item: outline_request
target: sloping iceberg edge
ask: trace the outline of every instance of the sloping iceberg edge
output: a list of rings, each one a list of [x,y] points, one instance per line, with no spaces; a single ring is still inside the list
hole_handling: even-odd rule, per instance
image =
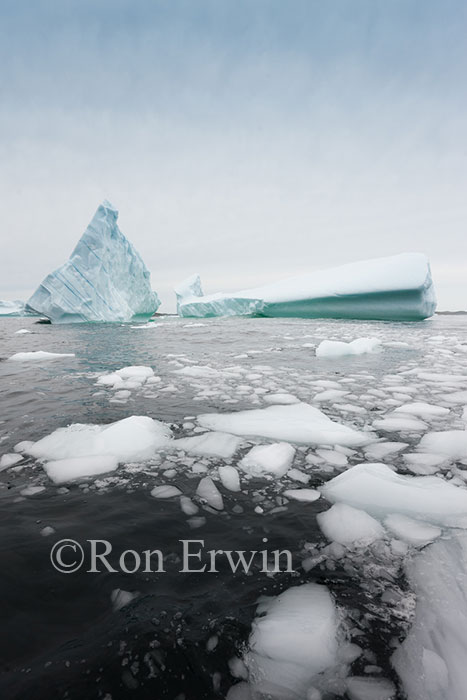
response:
[[[48,318],[54,323],[89,322],[124,322],[136,319],[148,319],[160,305],[159,297],[150,287],[150,274],[138,252],[122,233],[117,224],[118,212],[108,201],[104,201],[98,208],[92,220],[66,263],[46,277],[28,301],[25,309],[34,311]]]
[[[398,255],[347,264],[339,267],[318,271],[255,288],[232,293],[202,294],[200,278],[196,274],[182,282],[176,289],[178,315],[189,317],[230,316],[237,315],[257,315],[271,317],[330,318],[345,319],[407,321],[422,320],[433,315],[436,308],[436,297],[428,259],[421,253],[407,253]]]

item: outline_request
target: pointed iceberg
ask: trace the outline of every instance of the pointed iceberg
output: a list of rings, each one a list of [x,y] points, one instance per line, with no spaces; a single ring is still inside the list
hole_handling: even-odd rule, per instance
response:
[[[243,315],[248,307],[250,314],[272,317],[288,317],[407,321],[422,320],[431,316],[436,308],[436,298],[428,259],[421,253],[407,253],[398,255],[353,263],[330,269],[315,272],[256,288],[228,294],[224,293],[202,296],[199,276],[194,276],[180,285],[177,292],[178,314],[193,317]]]
[[[151,290],[149,272],[139,254],[122,233],[117,225],[118,211],[107,201],[103,201],[67,262],[46,277],[28,301],[27,307],[47,317],[54,323],[87,322],[124,322],[136,319],[146,319],[156,311],[160,304],[157,294]]]

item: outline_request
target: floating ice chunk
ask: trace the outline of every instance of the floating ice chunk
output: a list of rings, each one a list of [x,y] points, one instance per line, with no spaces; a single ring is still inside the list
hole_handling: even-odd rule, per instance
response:
[[[166,446],[171,436],[171,431],[165,424],[145,416],[132,416],[113,423],[101,425],[73,424],[68,427],[58,429],[35,443],[24,452],[42,460],[60,460],[78,457],[106,456],[114,456],[119,462],[132,461],[144,461],[152,458],[157,450]]]
[[[322,412],[306,403],[301,402],[296,404],[286,406],[274,405],[266,408],[219,414],[214,413],[198,415],[198,421],[201,426],[213,430],[219,430],[243,436],[254,436],[305,444],[311,444],[354,446],[366,445],[374,440],[370,433],[363,433],[333,421]]]
[[[23,457],[22,455],[15,453],[8,453],[3,455],[0,459],[0,471],[7,469],[12,466],[21,461],[22,461]]]
[[[455,404],[462,404],[467,403],[467,389],[462,391],[458,391],[447,394],[443,396],[444,401],[448,403]]]
[[[438,477],[432,476],[411,477],[399,475],[383,464],[358,464],[328,482],[320,489],[324,497],[333,502],[342,502],[365,511],[373,516],[382,518],[392,513],[404,514],[433,523],[450,525],[453,517],[463,515],[467,512],[467,490],[453,485]]]
[[[16,331],[15,330],[15,334],[28,334],[33,332],[27,329],[20,329]]]
[[[333,389],[329,389],[315,395],[313,399],[315,402],[336,401],[340,399],[349,393],[348,391]]]
[[[316,350],[316,357],[338,357],[350,355],[359,355],[369,353],[378,352],[382,349],[380,340],[376,338],[359,338],[347,343],[347,342],[327,340],[322,341]]]
[[[400,417],[391,416],[381,419],[375,420],[372,425],[375,429],[387,432],[417,432],[426,430],[428,427],[426,423],[420,420],[403,415],[399,416]]]
[[[68,357],[75,357],[75,353],[55,353],[43,351],[32,351],[30,352],[22,352],[16,353],[9,358],[9,360],[14,361],[19,361],[24,362],[34,361],[51,360]]]
[[[284,496],[291,499],[299,501],[308,502],[314,502],[320,498],[321,494],[318,490],[312,489],[303,488],[301,489],[288,489],[284,491]]]
[[[156,311],[160,303],[156,293],[150,288],[150,274],[136,250],[121,232],[117,224],[118,212],[108,201],[104,201],[99,207],[91,222],[66,263],[46,277],[27,303],[27,307],[47,317],[54,323],[99,321],[120,322],[148,318]]]
[[[280,404],[287,405],[292,404],[299,403],[299,399],[291,394],[283,393],[276,393],[274,394],[267,394],[263,396],[263,400],[267,403],[274,404]]]
[[[442,532],[440,528],[399,514],[391,514],[384,519],[384,526],[388,529],[398,538],[410,544],[418,546],[424,546],[432,542],[440,536]]]
[[[284,476],[289,469],[293,461],[295,454],[295,448],[289,444],[283,442],[269,445],[259,445],[252,448],[239,463],[241,469],[253,476],[260,476],[265,473],[280,477]]]
[[[167,499],[183,495],[182,492],[176,486],[170,485],[165,484],[154,487],[151,491],[151,496],[157,499]]]
[[[186,496],[181,495],[180,498],[180,504],[182,511],[185,515],[191,516],[196,515],[199,511],[198,507],[191,499]]]
[[[91,477],[113,471],[118,468],[118,460],[115,456],[105,456],[81,457],[50,461],[45,464],[44,468],[49,478],[55,483],[60,484],[86,477]]]
[[[206,366],[187,366],[182,368],[174,370],[174,373],[190,377],[197,378],[204,378],[217,377],[221,376],[221,372],[213,368]]]
[[[347,679],[347,694],[350,700],[393,700],[396,696],[396,688],[392,682],[383,678],[360,676],[355,676]]]
[[[288,478],[306,485],[310,480],[310,475],[298,469],[294,468],[287,471],[287,476]]]
[[[211,507],[217,510],[223,510],[224,506],[222,496],[218,489],[210,477],[204,477],[199,482],[196,493],[203,500]]]
[[[55,533],[55,529],[54,528],[50,526],[45,526],[47,527],[42,528],[40,532],[41,536],[46,537],[50,536]]]
[[[417,253],[407,253],[400,255],[353,263],[332,269],[317,271],[298,277],[235,293],[200,296],[201,290],[198,278],[193,277],[181,284],[177,290],[178,312],[181,316],[220,316],[253,313],[266,316],[299,317],[315,318],[319,317],[394,320],[419,320],[431,316],[437,307],[429,264],[425,256]]]
[[[218,469],[220,479],[224,487],[229,490],[233,492],[239,492],[241,489],[240,485],[240,481],[238,472],[236,468],[232,466],[220,466]]]
[[[450,430],[450,431],[428,433],[421,438],[418,448],[421,451],[445,456],[455,460],[467,458],[467,431]]]
[[[172,442],[172,448],[183,450],[191,454],[205,456],[216,456],[225,459],[232,457],[242,443],[242,439],[227,433],[219,432],[211,432],[191,437],[177,439]]]
[[[406,448],[409,444],[402,442],[380,442],[368,446],[364,450],[366,456],[373,460],[385,459],[384,458],[391,454],[397,453]]]
[[[20,492],[21,495],[27,497],[34,496],[44,492],[46,490],[44,486],[30,486],[23,488]]]
[[[348,463],[348,459],[346,455],[342,453],[335,450],[323,449],[317,449],[316,454],[323,459],[329,464],[331,464],[334,466],[346,466]]]
[[[127,605],[135,599],[139,594],[136,592],[129,592],[122,589],[114,589],[111,593],[111,600],[114,612],[115,611],[119,610]]]
[[[249,650],[243,658],[249,674],[249,682],[252,693],[251,697],[266,697],[276,700],[288,700],[305,698],[314,677],[338,663],[338,647],[339,621],[334,601],[326,587],[311,582],[287,590],[274,598],[264,599],[259,603],[249,639]]]
[[[422,453],[407,453],[402,456],[404,460],[410,469],[416,473],[422,474],[424,473],[428,474],[436,472],[439,465],[446,463],[450,459],[445,455]]]
[[[403,688],[409,700],[464,700],[467,684],[467,634],[467,534],[461,533],[444,540],[439,540],[409,560],[405,570],[409,581],[416,594],[415,620],[405,640],[393,655],[391,661],[402,682]]]
[[[402,405],[395,409],[393,413],[413,414],[421,418],[442,417],[449,414],[449,409],[444,407],[434,405],[422,402],[414,402]]]
[[[369,544],[384,537],[385,533],[384,529],[379,522],[365,512],[343,503],[336,503],[328,510],[317,515],[317,522],[323,533],[329,540],[344,545]]]

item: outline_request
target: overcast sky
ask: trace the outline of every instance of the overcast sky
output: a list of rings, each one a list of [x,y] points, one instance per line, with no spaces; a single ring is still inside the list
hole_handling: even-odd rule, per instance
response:
[[[467,92],[467,4],[461,0],[1,0],[0,19],[0,298],[27,298],[48,272],[65,262],[101,200],[107,198],[120,210],[119,226],[143,256],[166,311],[174,310],[173,285],[194,272],[200,272],[206,292],[233,290],[340,263],[408,251],[424,251],[430,258],[441,309],[467,308]]]

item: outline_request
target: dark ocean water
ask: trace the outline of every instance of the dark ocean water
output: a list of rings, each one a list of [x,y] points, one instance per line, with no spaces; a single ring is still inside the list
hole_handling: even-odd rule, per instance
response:
[[[384,573],[384,563],[373,560],[374,581],[369,581],[365,561],[348,567],[338,561],[304,571],[300,566],[304,543],[323,545],[324,537],[316,524],[316,514],[330,506],[322,499],[313,503],[290,502],[282,509],[274,484],[253,479],[240,494],[223,491],[225,509],[220,514],[204,510],[205,524],[193,531],[176,500],[154,500],[149,491],[162,480],[155,471],[119,470],[115,479],[97,485],[84,479],[63,489],[49,482],[40,464],[29,458],[22,469],[0,472],[0,604],[2,609],[0,698],[30,699],[149,698],[194,699],[223,698],[234,682],[227,664],[246,644],[259,595],[273,595],[307,580],[326,584],[355,626],[363,628],[359,643],[366,653],[353,664],[352,673],[360,675],[369,664],[381,667],[383,675],[396,681],[389,660],[394,640],[403,640],[409,620],[398,604],[381,600],[385,579],[403,597],[410,594],[401,569]],[[36,440],[69,423],[108,423],[133,415],[145,415],[169,423],[177,436],[192,434],[185,418],[203,413],[258,408],[256,386],[290,392],[306,402],[313,399],[312,381],[355,376],[365,413],[342,415],[332,403],[321,406],[330,417],[361,429],[385,409],[367,392],[380,386],[381,377],[412,367],[452,371],[452,358],[427,351],[427,341],[434,336],[467,339],[465,317],[439,317],[423,323],[370,323],[276,319],[242,319],[208,320],[202,323],[167,317],[151,328],[122,325],[40,325],[32,319],[0,319],[0,379],[1,393],[0,454],[9,453],[20,440]],[[65,576],[54,569],[48,556],[53,542],[68,537],[84,544],[90,539],[111,540],[115,557],[126,549],[161,549],[166,556],[165,573],[79,572]],[[206,549],[261,550],[264,537],[270,549],[287,548],[294,554],[295,572],[268,576],[258,571],[252,575],[235,574],[223,563],[218,573],[180,574],[180,539],[204,539]],[[135,391],[126,403],[110,403],[111,392],[94,385],[98,375],[129,365],[148,365],[162,380],[153,392]],[[327,338],[350,340],[364,336],[376,336],[389,343],[406,342],[408,346],[387,345],[383,353],[336,360],[316,360],[312,346]],[[206,390],[179,377],[173,368],[195,364],[220,369],[240,365],[257,378],[242,382],[253,389],[237,391],[238,380],[227,380],[221,387],[206,381]],[[75,353],[76,357],[38,363],[19,363],[4,361],[16,352],[36,350]],[[197,480],[183,469],[170,481],[190,496],[195,492]],[[115,589],[139,593],[129,604],[116,611],[110,597]],[[314,470],[309,486],[316,487],[338,472]],[[47,487],[35,496],[21,496],[22,489],[32,484]],[[206,642],[217,634],[218,646],[208,652]],[[50,537],[40,535],[45,526],[56,530]],[[254,511],[259,502],[265,506],[262,516]],[[29,334],[15,334],[20,327],[33,331]],[[416,399],[426,399],[423,387]]]

